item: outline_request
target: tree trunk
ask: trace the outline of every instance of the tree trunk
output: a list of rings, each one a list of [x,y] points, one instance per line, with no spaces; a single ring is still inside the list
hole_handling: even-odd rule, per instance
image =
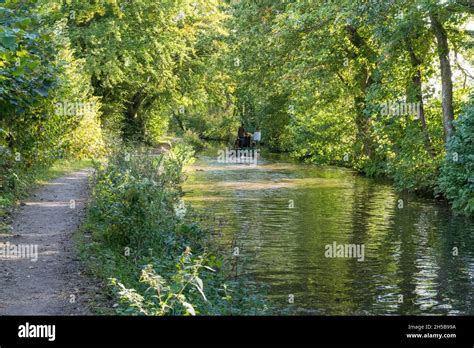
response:
[[[446,143],[448,141],[453,129],[452,123],[454,119],[453,102],[453,93],[452,74],[449,56],[449,50],[447,34],[442,24],[435,13],[430,13],[431,27],[436,37],[437,43],[437,49],[440,62],[442,85],[442,97],[443,123]]]
[[[363,152],[370,160],[373,157],[375,145],[371,136],[369,118],[365,113],[366,105],[366,98],[369,87],[374,83],[371,74],[371,69],[368,64],[361,64],[361,65],[356,77],[359,89],[359,93],[354,96],[354,101],[356,112],[357,139],[363,146]],[[359,34],[356,27],[349,25],[346,28],[349,40],[353,46],[357,48],[357,53],[354,54],[354,59],[358,56],[362,56],[370,62],[374,56],[374,53],[363,38]]]
[[[126,111],[126,121],[125,138],[141,141],[144,139],[145,127],[143,119],[139,114],[138,116],[138,112],[143,101],[144,97],[140,92],[136,92],[128,104],[128,107]]]
[[[372,159],[374,152],[374,144],[372,139],[370,130],[369,119],[365,113],[366,105],[366,96],[355,96],[354,101],[356,112],[356,117],[355,121],[357,129],[357,140],[362,144],[363,148],[363,153],[370,159]]]
[[[173,111],[172,113],[173,117],[176,121],[178,125],[183,132],[186,132],[186,127],[184,125],[182,120],[178,114]]]
[[[422,89],[422,78],[420,66],[421,62],[416,55],[410,42],[407,41],[407,47],[410,57],[411,65],[414,70],[411,81],[414,91],[414,100],[419,106],[419,112],[418,117],[420,121],[423,134],[425,138],[425,147],[427,151],[431,158],[435,158],[435,151],[432,145],[432,141],[427,128],[425,115],[423,98]]]

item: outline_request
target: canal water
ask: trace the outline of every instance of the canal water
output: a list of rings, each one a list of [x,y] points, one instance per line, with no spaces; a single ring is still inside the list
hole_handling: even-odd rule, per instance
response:
[[[446,314],[459,315],[474,314],[474,227],[472,220],[453,216],[444,202],[397,193],[391,185],[356,175],[353,171],[334,167],[320,167],[298,163],[281,156],[266,154],[256,164],[222,163],[215,149],[200,155],[198,159],[187,171],[188,179],[184,187],[186,204],[216,220],[221,222],[219,242],[241,261],[240,274],[251,281],[265,286],[267,296],[274,312],[308,315],[354,315],[391,314],[399,315]]]

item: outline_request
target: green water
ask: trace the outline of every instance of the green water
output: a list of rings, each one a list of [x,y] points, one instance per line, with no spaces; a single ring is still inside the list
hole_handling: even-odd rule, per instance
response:
[[[349,170],[331,167],[318,167],[295,163],[270,155],[264,155],[257,165],[218,163],[216,150],[204,155],[189,169],[185,200],[197,210],[226,223],[221,226],[218,241],[233,255],[238,247],[240,274],[255,282],[267,286],[267,296],[276,312],[287,312],[297,314],[334,315],[395,314],[405,315],[438,314],[474,314],[474,226],[471,220],[453,216],[443,202],[395,192],[390,185],[359,176]],[[363,257],[327,257],[326,245],[354,244],[364,248]]]

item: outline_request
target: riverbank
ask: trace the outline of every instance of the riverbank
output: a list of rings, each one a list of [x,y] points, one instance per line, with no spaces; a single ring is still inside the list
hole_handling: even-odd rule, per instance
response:
[[[106,306],[98,309],[98,314],[141,315],[207,315],[264,313],[264,301],[261,295],[253,293],[254,289],[239,285],[228,272],[228,260],[215,245],[210,231],[199,226],[199,216],[193,216],[182,202],[181,185],[184,179],[182,171],[192,158],[191,148],[177,143],[167,154],[153,154],[149,152],[119,151],[111,155],[106,162],[96,166],[91,199],[86,223],[83,227],[82,258],[94,275],[108,284],[104,291],[112,302],[112,308]],[[192,215],[187,221],[185,215]]]

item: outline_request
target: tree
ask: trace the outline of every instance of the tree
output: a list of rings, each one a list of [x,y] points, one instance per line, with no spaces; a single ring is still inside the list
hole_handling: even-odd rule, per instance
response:
[[[446,140],[446,142],[448,141],[453,129],[452,124],[454,119],[453,102],[453,93],[452,74],[449,56],[450,51],[448,44],[447,33],[439,19],[438,14],[431,12],[430,17],[431,25],[432,29],[435,34],[437,42],[437,47],[441,71],[442,87],[442,99],[443,123]]]
[[[86,60],[96,94],[102,97],[104,118],[120,121],[123,134],[126,139],[147,140],[147,127],[160,112],[176,115],[178,107],[183,106],[189,113],[192,106],[185,103],[186,99],[194,99],[194,105],[199,104],[196,98],[206,98],[195,91],[208,92],[200,83],[200,76],[205,78],[206,70],[204,64],[214,45],[211,39],[206,47],[202,46],[203,38],[221,32],[220,23],[223,19],[217,1],[189,0],[152,2],[144,0],[118,3],[114,1],[85,3],[76,0],[70,2],[62,7],[63,14],[69,14],[69,28],[73,43],[78,50],[78,56]]]

